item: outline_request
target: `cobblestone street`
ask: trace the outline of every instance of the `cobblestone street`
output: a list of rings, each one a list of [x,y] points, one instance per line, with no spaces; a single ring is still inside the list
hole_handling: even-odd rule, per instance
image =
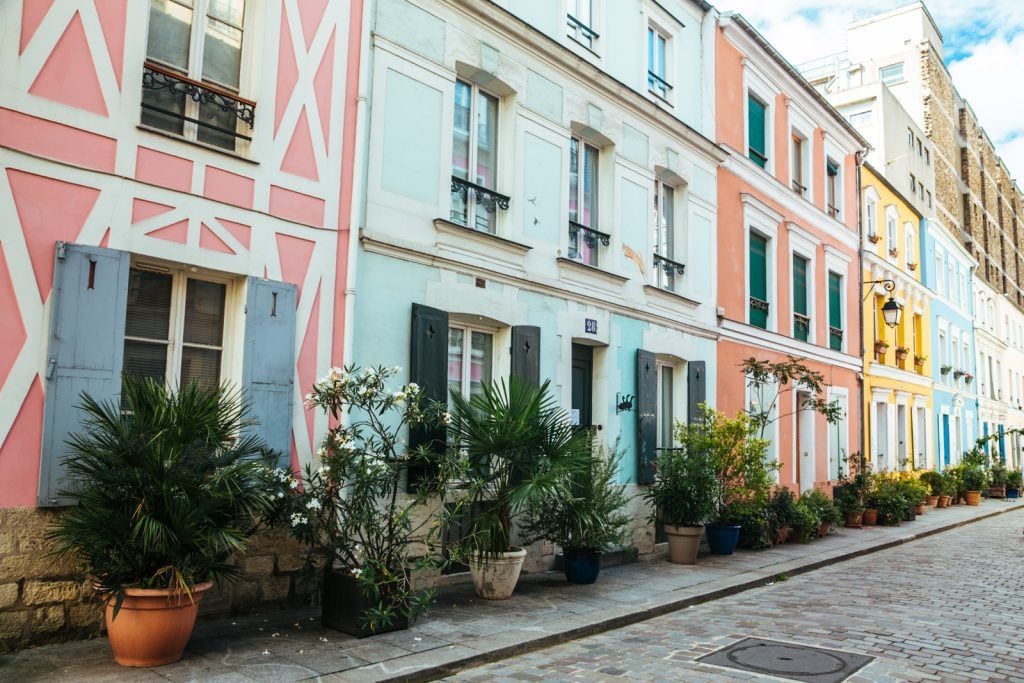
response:
[[[624,628],[462,672],[451,680],[466,681],[638,680],[697,681],[779,680],[704,664],[696,659],[746,637],[764,638],[869,655],[876,658],[849,678],[849,682],[906,681],[1024,681],[1024,542],[1020,515],[1003,515],[914,542]]]

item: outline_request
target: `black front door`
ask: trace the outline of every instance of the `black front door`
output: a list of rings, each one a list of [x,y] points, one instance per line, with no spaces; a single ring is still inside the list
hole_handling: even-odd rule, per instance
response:
[[[572,373],[571,377],[572,383],[572,398],[571,409],[579,411],[579,427],[592,427],[592,388],[593,366],[593,347],[576,344],[572,344]]]

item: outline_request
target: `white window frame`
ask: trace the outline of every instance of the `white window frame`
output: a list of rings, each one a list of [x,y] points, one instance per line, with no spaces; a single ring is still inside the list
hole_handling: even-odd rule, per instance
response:
[[[250,91],[252,65],[256,52],[252,45],[257,35],[257,27],[253,26],[256,15],[254,7],[258,0],[245,0],[241,27],[234,27],[242,32],[239,71],[239,80],[237,91],[233,86],[203,79],[203,64],[207,22],[210,0],[192,0],[192,22],[190,28],[188,67],[184,73],[179,67],[149,56],[148,41],[148,27],[151,20],[152,10],[147,2],[146,21],[145,59],[177,73],[195,82],[207,84],[246,100],[255,100]],[[161,128],[139,123],[148,130],[153,130],[217,150],[240,154],[246,151],[251,142],[236,136],[234,148],[230,149],[202,141],[198,139],[199,124],[185,120],[180,134]],[[199,103],[186,95],[185,99],[184,116],[195,119],[199,114]],[[242,122],[236,117],[234,122],[236,131]],[[176,0],[168,0],[173,4],[187,7]],[[141,106],[142,100],[140,94],[139,105],[140,118],[143,110]],[[251,129],[249,133],[250,137],[255,129]]]
[[[675,431],[675,423],[678,418],[680,403],[680,394],[679,387],[683,366],[673,359],[666,359],[662,356],[656,356],[656,411],[657,433],[656,440],[657,448],[672,448],[676,446]],[[670,441],[667,445],[661,436],[664,428],[664,417],[663,392],[664,388],[663,373],[666,368],[672,371],[672,381],[669,387],[671,402],[669,417],[671,422],[670,433]]]
[[[219,382],[231,381],[238,382],[241,378],[241,369],[238,365],[235,340],[238,321],[239,296],[241,288],[234,277],[203,271],[193,272],[191,268],[167,267],[144,260],[133,259],[130,269],[172,276],[167,345],[168,350],[165,371],[166,384],[170,388],[176,388],[180,385],[181,367],[184,347],[215,349],[221,351]],[[185,305],[187,290],[187,283],[189,279],[225,285],[224,312],[221,347],[184,342]],[[151,338],[129,336],[125,333],[120,342],[135,341],[151,344],[164,341]]]
[[[879,81],[888,85],[893,85],[898,83],[902,83],[905,79],[904,71],[906,67],[902,61],[885,65],[880,67],[878,73]],[[887,75],[882,74],[887,70],[893,70],[891,74]],[[895,67],[900,67],[897,75],[895,71]]]
[[[502,113],[502,99],[499,94],[482,87],[471,79],[459,76],[452,83],[453,107],[452,111],[451,134],[454,135],[455,90],[459,83],[470,86],[469,131],[469,157],[467,161],[467,181],[476,185],[476,173],[479,145],[477,120],[478,112],[477,98],[481,93],[494,99],[496,107],[496,121],[494,133],[494,180],[489,190],[497,192],[500,182],[502,157],[500,153]],[[452,222],[477,231],[476,223],[478,204],[475,193],[471,190],[466,191],[466,220],[464,224],[454,220],[449,206],[449,218]],[[478,231],[498,235],[501,210],[496,208],[493,214],[493,223],[490,231]],[[454,157],[455,151],[453,144],[451,158],[449,162],[451,174],[454,178]]]
[[[645,43],[647,51],[645,82],[647,83],[647,92],[656,99],[665,102],[672,102],[673,86],[673,35],[659,22],[649,19],[647,26],[647,34]],[[657,50],[652,54],[650,48],[650,41],[653,33],[656,44],[659,39],[664,42],[664,63],[657,64]],[[664,93],[659,92],[660,88],[664,88]],[[660,71],[654,67],[660,67]]]
[[[577,213],[575,222],[592,230],[603,232],[600,228],[602,213],[601,198],[602,200],[601,182],[604,175],[602,170],[603,150],[597,143],[574,133],[570,136],[569,143],[570,147],[574,140],[578,145],[577,160],[577,194],[576,199]],[[593,183],[593,191],[595,195],[595,209],[594,214],[588,223],[583,221],[582,211],[586,182],[586,150],[587,146],[595,151],[597,160],[595,167],[597,176]],[[602,244],[599,240],[593,248],[595,263],[589,265],[583,258],[581,249],[579,258],[571,260],[596,267],[601,267],[604,253]],[[568,188],[572,185],[569,180],[572,171],[571,162],[571,151],[567,149],[568,158],[566,169],[568,173],[566,180]],[[572,237],[566,231],[567,242],[565,248],[568,255]],[[566,222],[572,220],[569,206],[566,204]],[[584,240],[584,235],[578,235],[577,240]]]
[[[743,235],[744,271],[743,321],[750,325],[749,307],[750,291],[750,236],[752,232],[758,234],[767,239],[766,252],[767,292],[769,307],[766,330],[776,332],[778,329],[778,268],[776,252],[777,247],[778,227],[784,217],[766,204],[748,193],[741,193],[743,208],[744,231]]]
[[[940,295],[945,295],[944,278],[945,280],[945,253],[937,249],[935,252],[935,290]]]
[[[809,116],[792,100],[787,105],[790,135],[787,143],[790,166],[789,184],[792,189],[795,178],[794,170],[792,166],[793,156],[794,137],[801,139],[802,183],[806,189],[798,194],[808,201],[812,201],[814,185],[812,132],[816,129]]]
[[[865,238],[878,235],[878,209],[880,198],[877,192],[874,188],[869,186],[865,191],[864,209],[865,223]]]
[[[461,380],[461,393],[464,399],[470,400],[470,378],[472,346],[472,333],[476,332],[491,336],[491,351],[490,370],[492,379],[497,376],[497,355],[499,331],[497,329],[466,323],[450,317],[446,334],[450,335],[451,328],[463,330]]]
[[[794,313],[793,298],[795,283],[793,266],[794,256],[799,256],[808,260],[807,271],[807,285],[808,315],[810,319],[807,343],[815,344],[817,340],[816,331],[819,322],[815,313],[817,308],[816,255],[822,240],[793,222],[786,222],[788,238],[789,287],[791,308],[790,312],[791,320]],[[795,339],[795,322],[791,321],[791,329],[792,335]]]
[[[654,229],[656,233],[651,248],[653,253],[678,263],[685,264],[682,258],[685,242],[681,234],[682,230],[680,211],[681,195],[686,188],[657,175],[654,180],[654,197],[657,203],[657,208],[653,211],[655,223]],[[671,254],[662,254],[660,248],[660,227],[664,209],[663,192],[666,188],[672,191],[671,221],[668,231],[668,248]],[[683,274],[673,273],[671,277],[666,276],[663,268],[656,268],[652,266],[651,279],[654,286],[670,291],[677,292],[681,290]]]
[[[832,457],[834,448],[838,459],[837,469],[849,474],[846,470],[848,464],[847,459],[849,455],[849,391],[844,387],[830,386],[827,391],[827,399],[828,403],[841,398],[845,406],[845,410],[836,424],[826,424],[828,456],[828,471],[829,479],[832,480]],[[836,441],[838,433],[838,444]]]
[[[825,213],[841,224],[845,217],[844,194],[844,163],[845,155],[839,150],[826,143],[824,166],[824,174],[823,178],[824,186]],[[835,217],[831,215],[831,211],[828,201],[829,180],[828,167],[830,163],[836,166],[837,170],[833,200],[836,203],[832,205],[836,211]]]
[[[899,216],[898,211],[895,205],[890,204],[885,207],[886,227],[886,257],[894,261],[896,257],[892,256],[890,250],[899,249],[898,234],[898,226]]]
[[[825,278],[824,290],[826,294],[826,333],[828,334],[829,322],[830,318],[828,308],[828,273],[833,272],[841,277],[840,318],[843,324],[843,334],[841,346],[839,352],[849,353],[853,342],[849,333],[849,327],[847,323],[849,316],[848,304],[846,290],[848,283],[850,265],[853,259],[851,255],[841,251],[832,245],[825,244]],[[824,347],[829,348],[827,337]]]
[[[915,232],[911,222],[904,222],[904,257],[906,265],[917,264],[915,246]]]
[[[566,0],[566,13],[567,35],[571,44],[579,45],[591,52],[596,54],[598,50],[599,31],[597,29],[600,17],[600,0]],[[574,18],[576,22],[571,21],[569,17]],[[586,8],[586,11],[581,11],[581,8]]]

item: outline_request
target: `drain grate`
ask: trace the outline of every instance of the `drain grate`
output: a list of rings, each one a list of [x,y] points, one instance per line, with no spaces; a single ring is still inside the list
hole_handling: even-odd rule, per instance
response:
[[[701,662],[718,666],[813,683],[839,683],[870,662],[872,657],[839,651],[755,638],[747,638],[700,658]]]

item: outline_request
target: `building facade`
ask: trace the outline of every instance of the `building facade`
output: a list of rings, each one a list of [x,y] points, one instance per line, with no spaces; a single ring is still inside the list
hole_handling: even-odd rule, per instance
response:
[[[858,223],[858,155],[866,151],[867,143],[740,15],[722,15],[716,45],[717,140],[730,154],[718,177],[719,248],[718,253],[719,328],[718,363],[718,407],[730,414],[739,410],[770,411],[765,437],[771,441],[771,455],[780,463],[779,482],[801,491],[836,480],[845,470],[848,455],[859,448],[860,282]],[[782,393],[780,404],[770,407],[777,387],[751,388],[741,367],[744,358],[777,361],[793,356],[824,376],[828,394],[820,398],[841,403],[842,417],[836,425],[804,407],[810,395],[800,386]]]
[[[341,360],[351,194],[342,189],[352,176],[362,3],[336,0],[321,3],[195,2],[190,3],[6,2],[0,6],[0,165],[0,307],[5,321],[0,332],[0,578],[4,641],[51,637],[92,627],[98,614],[91,605],[74,605],[83,588],[72,565],[57,563],[40,551],[48,508],[68,503],[61,495],[64,439],[79,428],[78,394],[85,390],[98,400],[117,397],[123,373],[162,380],[173,386],[192,379],[231,382],[248,393],[262,433],[287,468],[308,462],[326,421],[301,407],[301,388],[312,384],[319,369]],[[242,592],[222,594],[210,604],[227,606],[285,599],[294,588],[272,555],[256,549],[248,563],[252,580]]]
[[[575,3],[568,15],[562,3],[381,0],[372,15],[372,39],[366,62],[371,106],[366,135],[368,161],[356,272],[354,360],[360,364],[398,365],[432,397],[444,401],[450,389],[471,396],[484,381],[519,376],[546,382],[577,423],[623,449],[620,480],[629,484],[650,483],[657,448],[672,446],[672,423],[687,419],[707,397],[715,397],[716,167],[723,155],[715,145],[712,97],[714,17],[705,4],[681,0],[669,2]],[[645,553],[654,547],[645,512],[637,510],[635,544]],[[536,547],[526,569],[550,565],[553,557]]]
[[[930,294],[922,279],[920,229],[922,217],[902,194],[869,164],[864,164],[861,174],[862,196],[861,212],[864,238],[863,263],[863,314],[865,454],[876,471],[934,467],[932,384],[930,372],[931,354]],[[903,309],[896,327],[890,327],[884,319],[883,308],[891,296]]]

